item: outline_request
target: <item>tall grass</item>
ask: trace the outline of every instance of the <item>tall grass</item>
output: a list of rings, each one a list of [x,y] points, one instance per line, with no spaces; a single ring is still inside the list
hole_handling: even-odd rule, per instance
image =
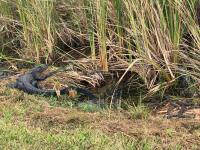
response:
[[[57,44],[57,34],[60,38],[60,28],[64,28],[66,33],[62,35],[62,42],[67,44],[66,39],[71,38],[84,38],[81,43],[88,42],[91,50],[91,56],[93,60],[100,60],[98,65],[100,65],[102,70],[106,71],[113,70],[122,70],[126,72],[131,71],[138,74],[143,80],[150,93],[156,92],[169,86],[182,75],[187,75],[194,79],[196,83],[199,83],[200,77],[199,63],[200,53],[199,54],[200,44],[199,27],[196,20],[195,8],[199,0],[139,0],[117,0],[113,1],[107,0],[95,0],[73,1],[61,0],[57,1],[25,0],[17,0],[18,19],[22,25],[22,29],[18,29],[24,40],[24,50],[27,57],[33,56],[38,63],[44,57],[47,59],[51,55],[55,54],[55,46],[60,47]],[[189,33],[189,43],[184,39]],[[83,52],[73,47],[79,54],[83,54]]]
[[[2,16],[7,17],[12,17],[12,14],[10,13],[12,13],[11,8],[11,7],[10,3],[9,3],[5,1],[1,1],[0,6],[0,8],[1,18]]]
[[[123,23],[123,11],[122,0],[115,0],[113,3],[116,16],[116,20],[115,23],[117,27],[115,28],[117,28],[117,32],[116,32],[118,36],[119,44],[121,46],[123,46],[123,29],[122,31]]]
[[[107,18],[107,4],[108,4],[107,0],[98,0],[96,1],[97,15],[96,13],[97,17],[97,28],[98,40],[100,56],[100,61],[102,68],[104,71],[108,71],[107,54],[106,44],[107,38],[106,34]]]
[[[86,8],[85,13],[86,11],[87,25],[88,31],[90,44],[91,52],[91,56],[94,61],[96,59],[96,55],[95,40],[95,30],[94,26],[95,28],[94,24],[95,20],[94,11],[94,5],[93,1],[87,0],[85,0],[85,4]]]
[[[33,0],[32,1],[28,0],[18,0],[17,2],[17,6],[19,14],[19,18],[22,24],[22,29],[21,33],[23,37],[26,51],[25,52],[26,56],[31,56],[35,57],[36,62],[40,62],[41,58],[42,57],[46,58],[46,61],[53,54],[53,50],[56,38],[55,37],[55,32],[54,13],[54,3],[53,1],[49,1]]]
[[[0,54],[4,52],[5,52],[6,47],[13,47],[13,44],[17,35],[16,34],[14,31],[14,25],[15,27],[14,21],[16,22],[18,21],[13,20],[14,16],[14,12],[11,10],[14,8],[13,3],[13,1],[8,2],[6,1],[1,1],[0,4]]]

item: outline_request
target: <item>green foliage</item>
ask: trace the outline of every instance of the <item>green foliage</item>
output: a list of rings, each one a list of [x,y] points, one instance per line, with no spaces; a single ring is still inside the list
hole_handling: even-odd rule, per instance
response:
[[[95,104],[85,102],[85,103],[78,104],[80,105],[78,107],[82,110],[86,112],[97,112],[102,110],[101,107]]]
[[[95,28],[93,24],[94,22],[95,17],[94,14],[94,5],[93,1],[88,0],[84,0],[85,4],[84,2],[85,7],[87,7],[87,9],[85,10],[87,21],[88,31],[90,44],[91,52],[91,56],[94,61],[96,59],[96,55],[95,40]]]
[[[148,118],[150,115],[150,111],[148,107],[146,107],[142,102],[141,104],[141,100],[137,105],[129,106],[128,105],[128,110],[130,114],[133,119],[148,119]]]
[[[169,137],[172,137],[173,135],[174,130],[170,128],[168,128],[167,127],[166,132]]]
[[[103,70],[104,71],[108,71],[107,54],[106,42],[107,40],[106,32],[107,28],[106,30],[107,24],[107,10],[108,12],[107,7],[108,1],[106,0],[99,0],[101,1],[96,1],[97,17],[97,31],[99,44],[100,60],[101,66]]]

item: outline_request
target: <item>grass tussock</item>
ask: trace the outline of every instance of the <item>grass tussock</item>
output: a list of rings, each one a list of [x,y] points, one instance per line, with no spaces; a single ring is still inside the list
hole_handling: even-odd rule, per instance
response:
[[[148,119],[149,115],[150,117],[150,112],[149,108],[148,108],[143,104],[140,103],[136,106],[129,106],[128,110],[130,113],[132,118],[135,119]]]

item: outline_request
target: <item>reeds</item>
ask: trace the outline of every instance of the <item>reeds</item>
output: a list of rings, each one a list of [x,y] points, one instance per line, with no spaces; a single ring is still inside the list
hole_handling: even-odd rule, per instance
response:
[[[19,18],[21,22],[22,26],[22,31],[20,31],[23,37],[24,42],[25,46],[25,55],[35,57],[36,62],[40,62],[41,58],[45,58],[48,59],[53,53],[54,46],[56,38],[55,37],[55,26],[54,19],[55,21],[54,14],[54,1],[50,1],[32,0],[18,0],[17,2],[17,6],[19,14]]]
[[[101,66],[104,71],[108,71],[107,54],[106,44],[107,38],[106,34],[107,18],[107,4],[108,4],[107,0],[97,0],[96,3],[97,15],[96,13],[97,17],[97,30],[98,40],[100,56],[100,62]]]
[[[83,37],[85,41],[90,43],[89,45],[91,52],[90,57],[94,60],[99,59],[101,69],[105,71],[114,70],[118,70],[131,71],[138,74],[143,80],[147,88],[154,93],[169,86],[182,75],[186,75],[192,77],[198,83],[200,79],[199,59],[200,39],[199,25],[197,23],[197,14],[195,14],[195,8],[199,0],[118,0],[113,1],[109,0],[95,0],[73,1],[61,0],[57,1],[25,0],[17,0],[18,18],[23,28],[17,29],[22,36],[24,41],[24,51],[32,53],[23,53],[30,59],[34,58],[38,63],[43,57],[47,58],[55,53],[55,46],[59,48],[57,44],[57,34],[60,38],[59,28],[66,27],[78,37]],[[62,17],[54,8],[59,5],[60,12],[62,10]],[[70,37],[71,32],[69,32],[66,38]],[[184,35],[189,35],[190,39],[186,39],[188,38]],[[84,53],[78,49],[79,53]],[[184,40],[188,40],[189,44]],[[66,42],[63,37],[63,42]]]

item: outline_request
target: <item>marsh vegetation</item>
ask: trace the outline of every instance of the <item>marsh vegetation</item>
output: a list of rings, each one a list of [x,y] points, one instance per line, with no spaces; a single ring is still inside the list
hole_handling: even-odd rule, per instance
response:
[[[154,133],[153,127],[151,137],[140,137],[132,131],[126,130],[127,127],[121,124],[122,120],[110,117],[113,104],[117,104],[118,111],[127,112],[129,117],[123,116],[127,122],[140,119],[145,123],[150,117],[152,122],[152,109],[160,107],[164,101],[177,102],[175,107],[185,104],[186,99],[199,107],[200,103],[200,0],[194,0],[71,0],[0,0],[0,76],[1,84],[0,99],[0,107],[2,111],[0,122],[0,140],[0,146],[29,149],[32,145],[37,149],[46,142],[46,148],[54,149],[59,144],[61,150],[66,146],[84,149],[100,149],[104,148],[123,149],[128,149],[133,147],[141,149],[163,148],[165,143],[172,144],[171,148],[181,149],[185,146],[198,149],[195,145],[199,139],[199,126],[194,130],[192,144],[188,145],[177,140],[175,144],[170,140],[178,137],[179,132],[169,124],[165,132]],[[57,89],[63,86],[79,86],[89,89],[96,95],[108,102],[106,109],[87,105],[82,105],[80,109],[85,112],[84,117],[93,112],[103,113],[105,116],[99,120],[105,123],[105,128],[113,134],[119,130],[115,126],[119,123],[120,135],[111,136],[101,130],[90,133],[97,124],[92,124],[89,128],[85,126],[85,121],[93,122],[89,118],[81,120],[77,116],[72,119],[79,123],[72,123],[66,118],[62,121],[67,122],[67,128],[61,123],[61,127],[55,127],[54,123],[63,122],[57,118],[69,114],[64,111],[70,111],[79,114],[79,110],[74,111],[74,101],[68,97],[50,98],[39,96],[27,95],[20,91],[4,88],[4,84],[17,78],[15,74],[20,74],[39,64],[50,64],[51,69],[72,67],[71,71],[62,71],[52,78],[44,82],[41,86],[47,88],[53,88]],[[41,108],[40,100],[48,103],[48,109],[62,109],[67,108],[67,110],[59,110],[58,114],[47,115],[52,111]],[[189,123],[186,129],[184,122],[180,127],[184,126],[185,131],[180,138],[186,139],[190,132],[189,125],[197,127],[195,123]],[[36,131],[35,124],[37,119],[42,122],[36,126],[41,131]],[[68,130],[71,126],[78,129],[76,131]],[[29,106],[29,98],[33,103],[33,108]],[[16,125],[20,132],[12,130]],[[130,122],[138,128],[137,122]],[[12,96],[17,95],[14,99],[10,97],[8,91]],[[71,132],[68,136],[62,134]],[[115,116],[120,112],[114,112]],[[93,119],[98,120],[99,116]],[[162,126],[157,128],[162,130]],[[25,120],[21,119],[25,116]],[[7,141],[15,141],[14,143]]]

